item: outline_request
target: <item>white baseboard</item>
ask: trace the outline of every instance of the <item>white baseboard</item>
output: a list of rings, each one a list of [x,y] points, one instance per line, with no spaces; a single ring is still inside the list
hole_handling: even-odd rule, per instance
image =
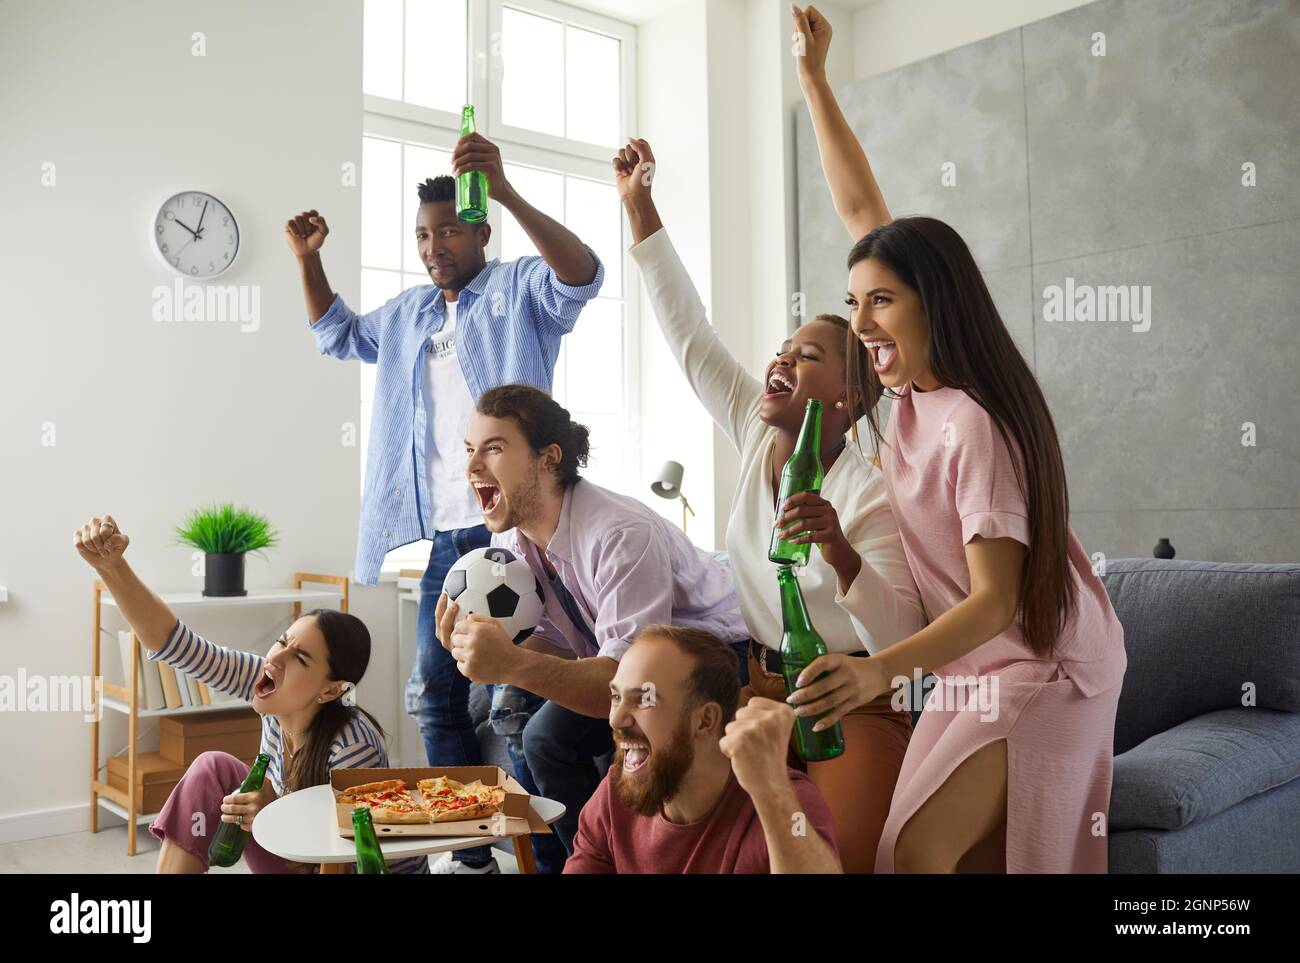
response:
[[[18,814],[0,815],[0,844],[81,832],[88,832],[90,828],[90,813],[89,802],[66,807]],[[100,828],[126,824],[124,820],[101,808],[100,813]]]

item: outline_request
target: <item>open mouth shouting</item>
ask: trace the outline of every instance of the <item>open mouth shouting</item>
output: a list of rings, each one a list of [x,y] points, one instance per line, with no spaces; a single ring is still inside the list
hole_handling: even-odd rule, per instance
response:
[[[643,743],[627,741],[620,741],[618,745],[622,755],[622,771],[628,774],[637,772],[645,765],[649,758],[650,750],[648,746]]]
[[[765,389],[764,396],[768,398],[780,395],[793,393],[795,386],[794,380],[786,369],[780,366],[776,366],[770,371]]]
[[[893,366],[897,357],[897,348],[894,341],[883,339],[867,339],[862,342],[871,355],[874,371],[882,375],[888,372]]]
[[[278,683],[271,665],[268,661],[264,666],[263,671],[254,685],[253,692],[255,697],[265,699],[269,697],[276,691]]]
[[[479,500],[481,509],[485,518],[490,517],[499,506],[501,499],[500,489],[492,483],[481,481],[472,481],[471,484]]]

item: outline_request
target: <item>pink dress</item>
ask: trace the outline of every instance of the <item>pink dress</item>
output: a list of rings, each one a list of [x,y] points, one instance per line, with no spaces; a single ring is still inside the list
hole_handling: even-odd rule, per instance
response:
[[[876,872],[894,872],[894,850],[900,829],[963,760],[995,740],[1006,739],[1008,755],[1006,866],[1008,873],[1105,872],[1115,713],[1126,663],[1122,630],[1104,588],[1072,529],[1068,541],[1069,564],[1077,591],[1077,611],[1064,627],[1054,658],[1042,660],[1027,646],[1017,624],[935,672],[937,680],[908,746],[878,850]],[[929,620],[933,620],[970,594],[964,546],[976,535],[1029,541],[1028,507],[1017,481],[1010,453],[991,416],[966,393],[953,387],[915,393],[908,385],[891,407],[882,456],[883,468],[908,559]]]

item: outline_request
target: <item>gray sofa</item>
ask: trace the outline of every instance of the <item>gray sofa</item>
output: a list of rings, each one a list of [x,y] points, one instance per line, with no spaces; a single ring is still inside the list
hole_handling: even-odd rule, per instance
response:
[[[1111,873],[1300,873],[1300,564],[1266,565],[1147,559],[1108,560],[1102,579],[1125,631],[1128,666],[1117,715],[1109,836]],[[1253,690],[1253,706],[1242,705],[1246,691]]]
[[[1108,560],[1102,579],[1125,631],[1128,667],[1116,719],[1114,776],[1110,815],[1110,872],[1115,873],[1217,873],[1300,872],[1300,564],[1266,565],[1147,559]],[[471,688],[470,709],[486,762],[511,770],[504,744],[490,729],[486,691],[476,684]],[[1255,706],[1243,707],[1243,686],[1253,685]]]

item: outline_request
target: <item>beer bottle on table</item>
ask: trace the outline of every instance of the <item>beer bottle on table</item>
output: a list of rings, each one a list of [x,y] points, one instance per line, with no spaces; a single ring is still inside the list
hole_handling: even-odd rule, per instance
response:
[[[247,841],[251,835],[251,831],[246,831],[237,824],[222,821],[209,850],[209,866],[232,867],[238,860]],[[256,758],[249,772],[237,790],[242,793],[259,791],[263,786],[266,770],[270,761],[270,756],[262,752]]]
[[[797,580],[792,569],[783,565],[777,570],[784,629],[780,651],[784,677],[788,694],[795,692],[797,676],[815,659],[828,653],[824,642],[811,623]],[[795,716],[796,746],[801,757],[810,762],[829,760],[842,754],[844,750],[842,727],[838,722],[828,729],[815,733],[811,727],[819,718]]]
[[[369,809],[363,806],[354,810],[352,814],[358,874],[390,874],[377,839]]]
[[[820,458],[820,447],[822,402],[811,398],[807,403],[804,421],[794,451],[782,471],[776,509],[778,517],[787,499],[796,494],[807,491],[819,493],[824,479],[824,473]],[[780,565],[792,565],[807,566],[812,543],[795,544],[781,538],[779,530],[773,529],[769,550],[769,560]]]
[[[486,220],[488,212],[489,185],[486,174],[481,171],[466,171],[457,176],[456,214],[459,219],[466,222],[475,223]],[[470,103],[463,106],[460,132],[462,136],[474,133],[476,129],[474,107]]]

